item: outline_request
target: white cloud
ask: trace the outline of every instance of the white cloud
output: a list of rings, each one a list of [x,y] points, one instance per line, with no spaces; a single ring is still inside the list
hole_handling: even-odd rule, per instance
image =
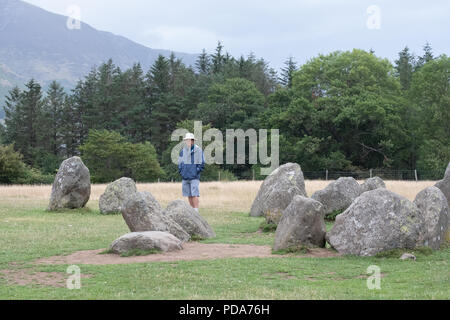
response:
[[[419,54],[425,41],[429,41],[437,54],[448,52],[450,48],[448,40],[450,27],[450,21],[447,17],[450,7],[450,2],[435,0],[412,0],[408,1],[376,0],[279,0],[275,1],[247,0],[214,1],[208,0],[174,0],[169,2],[164,0],[73,0],[24,0],[54,12],[65,14],[68,6],[74,4],[81,8],[82,20],[98,29],[113,32],[150,47],[198,54],[204,47],[209,53],[214,50],[219,40],[223,42],[225,49],[234,55],[246,55],[252,51],[259,57],[263,57],[277,68],[281,67],[283,62],[289,55],[293,55],[299,62],[303,62],[320,53],[328,53],[335,50],[349,50],[353,48],[374,49],[378,55],[392,59],[406,45]],[[376,32],[366,29],[367,8],[374,4],[380,6],[382,13],[382,28]]]
[[[223,37],[214,32],[193,26],[178,26],[160,25],[146,30],[142,33],[142,37],[145,41],[147,45],[153,48],[170,48],[170,50],[179,51],[183,51],[189,53],[198,53],[204,48],[208,51],[212,51],[216,46],[218,40],[225,40]]]

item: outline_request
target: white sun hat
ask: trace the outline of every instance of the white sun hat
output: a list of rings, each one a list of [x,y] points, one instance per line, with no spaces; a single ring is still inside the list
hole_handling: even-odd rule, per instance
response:
[[[195,138],[194,134],[190,133],[187,133],[184,138],[183,140],[195,140]]]

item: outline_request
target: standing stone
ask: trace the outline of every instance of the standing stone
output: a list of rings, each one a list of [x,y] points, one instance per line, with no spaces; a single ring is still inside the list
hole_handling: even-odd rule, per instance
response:
[[[120,213],[124,202],[130,195],[137,192],[136,184],[132,179],[123,177],[109,184],[106,189],[104,193],[100,196],[99,203],[100,212],[103,214],[107,214]]]
[[[62,162],[54,181],[48,210],[52,211],[62,209],[75,209],[84,207],[90,198],[91,189],[89,168],[87,168],[79,157],[72,157]]]
[[[441,244],[445,241],[446,235],[448,229],[449,211],[447,200],[441,190],[433,186],[425,189],[418,194],[415,199],[414,202],[421,212],[424,218],[425,228],[424,245],[436,250],[440,248]]]
[[[342,177],[337,180],[329,184],[325,189],[316,192],[310,197],[313,199],[323,204],[324,208],[325,215],[329,215],[336,211],[342,211],[347,209],[352,203],[356,198],[360,196],[363,190],[359,184],[354,178],[350,177]]]
[[[365,192],[378,189],[381,188],[386,188],[386,186],[384,182],[381,178],[377,177],[367,179],[361,186],[362,190],[362,192]]]
[[[169,204],[167,208],[163,211],[164,215],[170,218],[177,223],[192,237],[196,236],[204,239],[211,238],[216,236],[214,231],[202,216],[195,210],[183,200],[175,200]]]
[[[128,197],[123,206],[121,212],[125,221],[132,232],[159,231],[168,232],[184,242],[189,240],[190,236],[174,221],[168,217],[164,216],[161,206],[153,196],[148,192],[136,192]]]
[[[171,234],[166,232],[154,231],[147,232],[139,232],[129,233],[124,235],[117,239],[111,244],[110,249],[113,253],[122,254],[136,249],[143,250],[149,250],[156,249],[163,252],[169,252],[183,249],[181,241]]]
[[[265,180],[260,188],[258,193],[252,205],[250,215],[254,217],[261,216],[265,216],[269,222],[272,220],[279,221],[283,211],[291,202],[295,195],[307,196],[305,186],[304,177],[300,165],[293,163],[287,163],[273,171]]]
[[[441,190],[445,197],[446,197],[449,208],[450,208],[450,161],[445,172],[445,175],[443,180],[439,181],[434,185]],[[450,225],[449,228],[450,230]]]
[[[399,248],[412,249],[423,245],[423,239],[425,231],[423,216],[418,207],[409,200],[386,189],[382,188],[366,192],[356,199],[348,209],[342,214],[337,216],[336,221],[333,227],[326,235],[326,239],[332,247],[342,254],[348,254],[364,256],[372,256],[380,252]]]
[[[284,211],[276,231],[274,245],[274,250],[286,249],[290,247],[299,245],[323,247],[325,246],[325,239],[326,227],[324,221],[324,209],[322,204],[312,199],[296,195],[290,204]]]

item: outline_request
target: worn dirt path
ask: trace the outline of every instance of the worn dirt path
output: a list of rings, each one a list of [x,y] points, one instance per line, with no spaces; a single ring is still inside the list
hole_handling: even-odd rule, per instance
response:
[[[183,244],[184,249],[179,251],[143,256],[123,257],[113,254],[99,254],[106,249],[83,251],[76,252],[66,256],[56,256],[48,258],[38,259],[36,264],[82,264],[99,265],[140,263],[151,262],[167,262],[182,261],[205,260],[228,258],[251,258],[255,257],[264,258],[279,258],[289,256],[293,256],[301,258],[306,258],[313,257],[317,258],[336,257],[340,254],[327,249],[312,249],[308,254],[294,255],[275,255],[271,253],[271,246],[265,246],[228,244],[205,244],[193,242]]]

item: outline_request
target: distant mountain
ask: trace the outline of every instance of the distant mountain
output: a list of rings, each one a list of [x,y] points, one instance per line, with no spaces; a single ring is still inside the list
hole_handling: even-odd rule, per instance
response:
[[[131,67],[136,62],[140,62],[145,71],[154,63],[159,54],[169,56],[172,51],[166,50],[152,49],[134,42],[124,37],[107,32],[97,30],[82,22],[80,29],[68,29],[67,24],[67,17],[49,12],[40,8],[19,0],[0,0],[0,120],[3,116],[3,104],[5,94],[15,85],[22,87],[25,82],[32,78],[36,79],[45,88],[51,80],[56,80],[63,84],[67,89],[73,88],[77,81],[87,75],[94,65],[98,66],[112,57],[115,64],[124,69]],[[176,56],[182,59],[186,65],[194,65],[197,55],[174,52]]]

